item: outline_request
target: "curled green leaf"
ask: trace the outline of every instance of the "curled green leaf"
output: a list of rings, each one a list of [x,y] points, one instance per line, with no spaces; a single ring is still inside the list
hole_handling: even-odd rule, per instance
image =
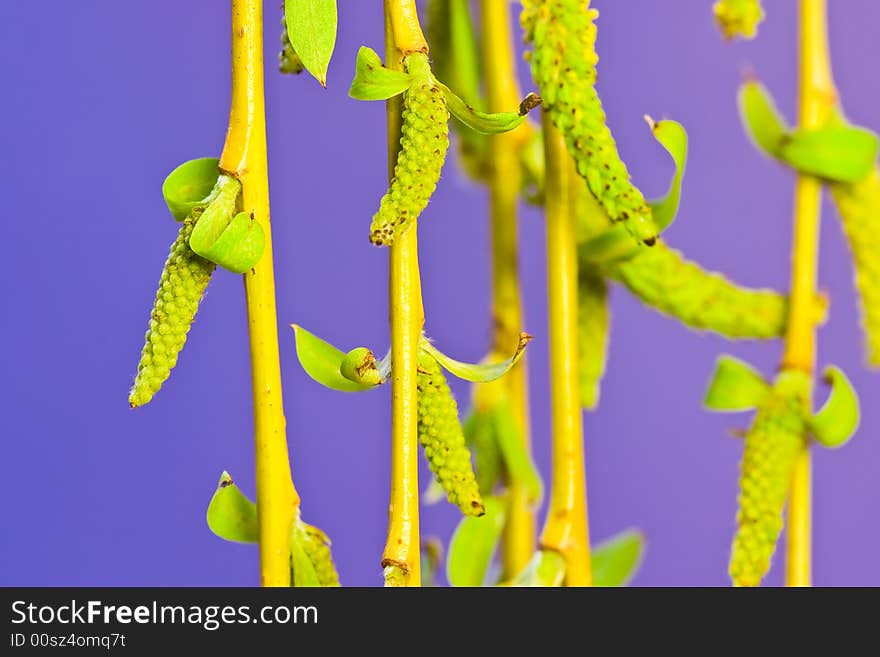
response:
[[[289,39],[285,13],[282,6],[281,25],[282,23],[281,44],[281,50],[279,54],[279,72],[283,74],[292,75],[299,75],[305,68],[300,57],[295,51],[292,46]]]
[[[834,448],[842,446],[856,433],[860,420],[860,408],[858,396],[852,384],[842,370],[830,365],[823,373],[824,379],[831,387],[830,395],[822,407],[808,422],[808,428],[813,437],[822,445],[829,448]]]
[[[447,107],[451,114],[468,127],[481,134],[496,134],[508,132],[519,126],[523,122],[530,111],[541,104],[541,99],[536,94],[530,93],[523,99],[517,111],[489,113],[477,110],[463,100],[445,85],[438,81],[438,85],[443,91]]]
[[[593,586],[600,587],[619,587],[626,586],[632,579],[638,570],[644,557],[645,547],[645,539],[643,534],[635,529],[628,529],[616,535],[594,547],[591,556],[591,563],[593,582]]]
[[[679,208],[682,182],[687,161],[688,147],[688,136],[684,127],[676,121],[666,120],[655,122],[652,118],[646,116],[649,125],[652,129],[652,133],[657,140],[667,151],[673,159],[675,166],[675,171],[666,194],[661,198],[650,200],[649,202],[658,231],[663,231],[671,225],[675,218]]]
[[[564,580],[565,574],[565,560],[561,553],[552,550],[537,550],[521,573],[517,575],[511,583],[511,586],[520,587],[561,587]]]
[[[194,253],[235,273],[245,273],[257,264],[265,247],[265,235],[262,227],[249,213],[241,212],[236,214],[241,192],[241,183],[232,176],[220,175],[210,197],[210,201],[193,229],[188,242]]]
[[[297,325],[293,324],[295,335],[297,355],[301,365],[308,375],[317,382],[329,388],[344,392],[358,392],[374,388],[376,384],[369,384],[348,379],[341,372],[341,367],[346,357],[345,353]]]
[[[484,497],[485,513],[482,517],[465,516],[459,523],[450,541],[447,560],[447,577],[451,586],[462,587],[478,587],[484,585],[492,558],[497,548],[504,526],[506,514],[506,507],[503,501],[494,497]]]
[[[826,124],[818,128],[802,129],[791,129],[786,123],[768,90],[755,80],[748,80],[741,86],[739,94],[739,107],[744,128],[758,148],[768,155],[786,164],[799,172],[836,182],[856,182],[865,179],[874,167],[878,150],[878,140],[876,134],[866,129],[847,123],[843,116],[836,112]]]
[[[521,358],[526,346],[533,337],[525,333],[520,333],[518,344],[514,353],[509,359],[499,362],[473,364],[459,361],[451,358],[436,348],[428,339],[423,337],[421,344],[421,349],[433,356],[445,369],[457,377],[469,381],[477,383],[486,383],[498,379],[508,372]]]
[[[186,162],[178,166],[166,177],[162,187],[162,193],[170,212],[177,221],[181,222],[189,216],[195,208],[204,208],[220,174],[219,169],[219,160],[215,158],[198,158]]]
[[[365,46],[361,46],[357,54],[355,75],[349,90],[349,96],[355,99],[367,101],[378,100],[385,100],[400,94],[407,90],[412,82],[412,77],[406,72],[394,70],[384,67],[380,57],[375,51]]]
[[[246,497],[234,483],[229,473],[223,471],[218,486],[210,501],[207,510],[207,523],[212,532],[224,540],[243,543],[258,543],[258,525],[256,505]]]
[[[336,0],[284,0],[284,12],[290,44],[301,60],[303,65],[319,82],[325,88],[328,68],[335,46],[338,19]]]
[[[733,412],[749,410],[760,406],[770,390],[770,386],[758,372],[745,362],[728,355],[722,355],[717,360],[715,369],[703,402],[705,407],[712,410]]]

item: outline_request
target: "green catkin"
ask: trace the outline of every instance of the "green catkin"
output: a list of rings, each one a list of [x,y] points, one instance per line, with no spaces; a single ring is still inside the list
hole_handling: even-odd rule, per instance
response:
[[[585,409],[593,409],[598,405],[600,394],[600,384],[605,372],[609,337],[610,318],[607,284],[597,267],[583,264],[579,269],[579,306],[578,315],[579,379],[581,402]]]
[[[783,514],[794,466],[801,451],[806,448],[807,419],[811,392],[811,380],[808,374],[795,370],[781,372],[768,396],[758,410],[745,439],[745,447],[741,468],[737,527],[728,571],[735,586],[758,586],[770,567],[770,563],[783,527]]]
[[[584,0],[523,0],[522,24],[528,41],[534,46],[529,58],[534,78],[538,85],[545,110],[549,112],[554,124],[564,136],[569,152],[576,162],[578,172],[586,181],[590,190],[614,222],[622,222],[636,239],[646,244],[654,244],[658,232],[651,211],[640,190],[631,183],[629,171],[620,157],[600,100],[595,88],[597,56],[595,49],[597,10],[589,8],[589,2]]]
[[[281,51],[279,54],[279,69],[280,73],[284,74],[299,75],[305,68],[303,62],[299,56],[293,48],[289,38],[284,8],[282,7],[281,23],[282,27],[281,38]]]
[[[677,251],[660,242],[654,248],[643,251],[630,260],[604,267],[603,271],[610,278],[622,284],[641,301],[695,329],[711,331],[732,339],[764,339],[778,337],[784,333],[788,310],[787,297],[768,289],[751,289],[737,286],[718,273],[703,270],[698,264],[687,260]]]
[[[194,320],[198,306],[216,266],[192,252],[188,245],[188,240],[200,212],[195,212],[191,217],[186,218],[172,247],[163,269],[150,319],[150,325],[146,335],[135,381],[129,395],[130,407],[136,408],[149,402],[169,376],[186,341],[187,335]]]
[[[312,564],[321,587],[339,587],[340,583],[337,571],[331,553],[331,542],[325,533],[318,528],[301,522],[301,536],[303,551]]]
[[[414,79],[411,87],[404,93],[402,114],[400,147],[392,181],[388,190],[381,200],[380,208],[373,218],[370,230],[370,241],[377,246],[389,246],[414,223],[426,206],[436,187],[449,145],[448,132],[449,115],[441,89],[437,85],[431,72],[427,57],[424,53],[413,53],[404,58],[404,66]]]
[[[853,258],[856,285],[860,298],[862,325],[865,336],[867,360],[870,365],[876,367],[880,366],[880,237],[880,173],[876,168],[864,181],[851,184],[838,183],[830,185],[831,192],[837,207]]]
[[[431,470],[446,493],[449,501],[459,507],[463,514],[471,516],[482,516],[485,510],[458,414],[457,405],[439,363],[429,354],[423,351],[419,353],[417,382],[418,392],[418,436]]]
[[[763,20],[765,16],[760,0],[718,0],[713,7],[716,23],[725,39],[733,39],[737,37],[751,39],[756,36],[758,27]]]

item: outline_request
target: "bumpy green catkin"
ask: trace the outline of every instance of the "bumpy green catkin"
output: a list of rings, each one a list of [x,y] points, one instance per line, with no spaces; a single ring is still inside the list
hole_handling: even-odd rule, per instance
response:
[[[745,449],[741,466],[739,504],[737,516],[737,529],[733,542],[729,572],[735,586],[758,586],[768,570],[783,524],[783,513],[793,469],[801,450],[805,449],[811,382],[809,375],[800,371],[784,371],[779,376],[771,392],[758,410],[745,439]]]
[[[192,252],[188,245],[189,236],[199,216],[195,213],[184,221],[163,268],[134,384],[129,395],[130,407],[135,408],[148,403],[169,376],[186,341],[187,335],[194,320],[198,306],[216,266]]]
[[[787,297],[768,289],[750,289],[735,285],[720,274],[704,270],[697,264],[687,260],[677,251],[660,242],[651,249],[645,249],[633,259],[602,268],[608,277],[622,284],[643,302],[695,329],[711,331],[735,339],[778,337],[784,333],[788,309]]]
[[[485,510],[458,414],[457,405],[439,363],[429,354],[423,351],[419,354],[417,383],[418,391],[418,436],[431,470],[446,493],[451,504],[456,504],[465,515],[482,516]]]
[[[312,564],[321,587],[339,587],[340,583],[337,571],[331,554],[330,541],[326,534],[316,527],[302,522],[302,546],[305,553]]]
[[[651,211],[640,190],[631,183],[629,171],[620,157],[600,100],[595,89],[597,56],[595,49],[597,11],[589,8],[589,2],[584,0],[523,0],[522,23],[528,40],[535,46],[529,55],[533,76],[538,85],[545,110],[549,112],[555,126],[561,131],[579,172],[612,221],[623,223],[635,238],[647,244],[653,244],[658,232]]]
[[[584,265],[579,268],[579,308],[578,315],[579,323],[578,332],[580,392],[582,405],[589,410],[595,408],[599,402],[601,380],[605,372],[609,337],[610,315],[608,304],[608,291],[607,284],[600,272],[595,266]]]
[[[750,39],[756,37],[758,26],[763,20],[765,15],[760,0],[718,0],[713,7],[716,22],[725,39],[732,39],[738,37]]]
[[[448,132],[449,113],[446,106],[442,90],[438,87],[430,69],[427,57],[424,53],[414,53],[404,58],[404,66],[414,79],[411,87],[404,93],[402,114],[400,149],[395,166],[393,179],[388,190],[381,200],[380,208],[373,218],[370,231],[370,240],[374,245],[389,246],[414,223],[426,206],[437,185],[449,145]]]
[[[830,188],[841,218],[844,231],[848,240],[854,263],[856,286],[860,296],[863,329],[865,336],[867,359],[871,366],[880,366],[880,236],[880,172],[875,169],[865,180],[852,184],[832,184]]]

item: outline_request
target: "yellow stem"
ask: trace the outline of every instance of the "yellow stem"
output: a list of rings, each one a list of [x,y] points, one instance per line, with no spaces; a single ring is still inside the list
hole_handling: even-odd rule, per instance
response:
[[[494,322],[493,352],[500,354],[506,353],[517,341],[523,325],[523,316],[518,266],[517,239],[517,203],[521,179],[520,165],[518,160],[521,141],[520,132],[529,129],[525,124],[513,132],[494,136],[490,143],[489,184],[491,199],[492,271],[492,310]],[[481,0],[482,52],[488,107],[491,112],[508,111],[520,102],[520,91],[517,83],[511,20],[512,7],[509,0]],[[511,579],[525,567],[535,550],[535,518],[525,488],[516,481],[509,484],[509,505],[504,532],[502,552],[502,580]],[[502,379],[521,436],[527,447],[530,443],[526,364],[524,359]]]
[[[566,559],[566,585],[571,586],[588,586],[592,585],[585,482],[582,416],[578,384],[578,346],[577,337],[578,315],[578,279],[575,216],[569,181],[571,176],[577,175],[562,138],[545,111],[543,118],[546,170],[546,207],[548,282],[553,446],[551,495],[547,518],[541,538],[542,547],[559,551]]]
[[[796,185],[794,231],[791,270],[790,313],[782,365],[783,369],[800,369],[812,373],[815,367],[816,353],[815,337],[816,317],[812,307],[816,292],[821,194],[821,181],[809,176],[799,174]],[[799,125],[805,128],[815,127],[822,124],[836,104],[836,95],[831,73],[827,39],[825,0],[801,0]],[[805,448],[794,469],[788,505],[786,576],[786,586],[811,586],[811,472],[809,451]]]
[[[293,484],[290,471],[282,397],[269,206],[263,78],[262,0],[232,0],[232,88],[229,127],[220,163],[222,171],[237,177],[242,182],[244,211],[250,211],[263,228],[267,239],[263,257],[251,272],[244,275],[250,340],[255,428],[256,490],[258,511],[261,585],[266,586],[290,586],[290,539],[292,523],[299,507],[299,496]]]
[[[391,492],[388,533],[382,563],[386,573],[386,585],[401,586],[420,586],[419,501],[418,469],[417,355],[424,319],[422,303],[418,257],[417,226],[413,225],[390,246],[390,269],[389,282],[392,372],[392,437]],[[385,0],[386,66],[402,70],[402,58],[406,53],[423,49],[409,47],[419,39],[423,41],[413,0]],[[395,97],[387,102],[389,178],[392,177],[400,142],[401,98]]]

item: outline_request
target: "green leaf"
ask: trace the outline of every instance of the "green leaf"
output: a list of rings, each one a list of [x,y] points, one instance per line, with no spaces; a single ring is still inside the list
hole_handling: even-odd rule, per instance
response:
[[[797,129],[784,139],[780,147],[779,158],[798,171],[836,182],[857,182],[867,177],[873,168],[877,158],[878,144],[877,136],[872,132],[863,128],[845,124],[836,124],[808,130]]]
[[[831,385],[831,392],[824,405],[809,421],[809,429],[814,438],[825,447],[834,448],[842,446],[854,435],[860,422],[860,406],[857,394],[851,383],[841,369],[830,365],[823,373],[825,381]]]
[[[535,465],[518,429],[512,411],[509,399],[505,398],[492,409],[492,415],[497,443],[501,453],[510,478],[522,486],[526,492],[528,501],[535,505],[540,504],[543,494],[543,483]]]
[[[469,587],[479,587],[485,583],[486,575],[500,539],[506,516],[506,508],[503,501],[495,497],[484,497],[485,515],[478,517],[469,516],[463,518],[456,529],[450,541],[447,562],[447,578],[452,586]]]
[[[496,429],[492,411],[474,408],[462,424],[466,444],[471,453],[478,484],[481,495],[490,495],[501,480],[503,469],[502,457],[496,436]],[[432,486],[436,486],[439,492],[435,496],[433,487],[426,491],[425,501],[434,501],[434,496],[438,499],[445,499],[445,494],[436,479],[432,478]]]
[[[308,375],[317,382],[329,388],[344,392],[357,392],[371,389],[376,386],[351,381],[343,376],[340,369],[346,354],[296,324],[291,325],[295,332],[297,355],[301,365]]]
[[[667,192],[663,197],[649,201],[653,217],[659,231],[665,230],[674,220],[679,209],[682,181],[686,166],[688,150],[688,134],[682,125],[675,121],[667,120],[655,122],[651,118],[645,117],[652,129],[653,135],[672,157],[675,165],[675,172]]]
[[[168,175],[163,183],[162,190],[163,196],[168,207],[175,220],[182,221],[189,216],[194,208],[204,206],[218,180],[219,174],[219,160],[215,158],[201,158],[188,161],[178,166]]]
[[[485,383],[496,380],[508,372],[520,359],[526,346],[533,337],[525,333],[520,333],[519,341],[513,356],[503,362],[474,364],[461,362],[453,359],[438,350],[428,339],[423,337],[420,345],[422,349],[433,357],[448,371],[459,378],[477,383]]]
[[[779,158],[779,150],[783,141],[791,130],[775,103],[769,92],[762,84],[755,80],[748,80],[741,85],[738,96],[738,102],[741,119],[745,130],[757,148],[772,158]]]
[[[565,559],[559,552],[548,550],[539,550],[533,556],[523,571],[517,575],[511,583],[511,586],[522,587],[560,587],[564,581],[565,571]]]
[[[645,540],[643,535],[640,531],[633,529],[628,529],[599,544],[593,548],[591,559],[593,585],[597,587],[617,587],[626,586],[631,580],[640,567],[645,549]]]
[[[443,91],[449,111],[460,121],[468,127],[481,134],[497,134],[507,132],[514,129],[522,123],[530,110],[540,105],[541,99],[536,94],[530,93],[521,103],[519,109],[515,112],[486,113],[478,110],[469,105],[445,85],[438,81],[438,85]]]
[[[723,355],[719,357],[703,403],[706,408],[716,411],[729,412],[745,411],[759,406],[770,390],[770,386],[758,372],[745,362],[728,355]]]
[[[335,45],[337,29],[337,7],[336,0],[285,0],[284,7],[288,36],[292,47],[299,56],[306,69],[325,87],[328,69]]]
[[[793,129],[786,124],[767,89],[755,81],[748,81],[741,86],[739,96],[740,113],[746,131],[760,150],[800,172],[836,182],[857,182],[867,177],[873,168],[877,158],[878,146],[877,135],[866,129],[849,124],[840,113],[835,112],[825,126],[808,129]]]
[[[258,526],[256,505],[247,498],[234,483],[230,475],[224,471],[221,476],[218,486],[209,504],[207,511],[207,523],[212,532],[224,540],[243,543],[258,543]]]
[[[412,76],[402,71],[397,71],[384,67],[378,54],[374,50],[362,45],[357,55],[355,76],[349,90],[350,97],[360,100],[384,100],[400,94],[408,89],[412,81]]]

